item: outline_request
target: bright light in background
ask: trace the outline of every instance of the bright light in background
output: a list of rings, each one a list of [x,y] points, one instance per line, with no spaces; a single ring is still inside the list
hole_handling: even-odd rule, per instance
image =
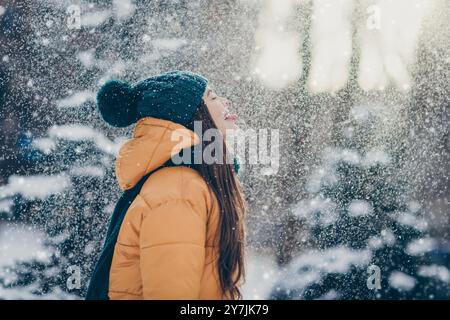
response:
[[[317,0],[313,2],[313,14],[311,18],[312,23],[311,38],[312,52],[311,69],[307,85],[309,90],[314,93],[323,92],[334,92],[343,88],[348,80],[352,45],[351,17],[354,4],[353,0]]]
[[[370,28],[370,26],[364,24],[359,27],[359,45],[361,52],[358,79],[359,85],[365,90],[382,90],[392,83],[400,90],[406,90],[410,88],[411,82],[409,68],[414,62],[422,21],[432,5],[433,1],[419,0],[379,0],[377,1],[364,1],[361,6],[369,8],[371,3],[376,3],[371,6],[374,10],[369,14],[368,19],[371,19],[378,15],[379,17],[379,23],[378,27]]]
[[[300,79],[302,70],[301,50],[311,50],[311,64],[307,81],[307,88],[311,93],[335,92],[341,89],[347,84],[351,72],[352,40],[359,51],[359,64],[356,68],[358,83],[363,90],[384,90],[388,85],[393,85],[400,90],[408,90],[411,86],[410,66],[413,64],[423,21],[435,2],[424,0],[324,0],[302,1],[288,0],[284,1],[266,0],[261,10],[259,25],[256,35],[256,48],[254,72],[266,87],[277,90],[282,89]],[[310,36],[310,48],[305,47],[301,48],[302,37],[299,31],[288,30],[286,23],[287,19],[294,19],[296,5],[312,5]],[[306,24],[301,22],[304,29]]]
[[[261,11],[259,19],[259,27],[256,33],[256,54],[253,73],[257,75],[263,82],[268,87],[275,90],[281,89],[296,81],[300,78],[302,69],[302,62],[299,53],[301,41],[301,36],[297,31],[286,29],[286,22],[292,15],[295,11],[295,0],[266,0]]]

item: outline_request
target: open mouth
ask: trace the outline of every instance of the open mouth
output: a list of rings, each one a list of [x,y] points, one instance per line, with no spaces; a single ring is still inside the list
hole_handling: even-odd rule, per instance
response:
[[[225,121],[226,120],[230,120],[234,122],[237,120],[238,116],[235,114],[229,113],[231,112],[226,112],[224,116]]]

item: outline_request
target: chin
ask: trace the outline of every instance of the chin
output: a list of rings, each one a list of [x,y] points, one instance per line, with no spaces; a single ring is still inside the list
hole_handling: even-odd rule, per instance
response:
[[[234,135],[239,128],[238,129],[237,125],[233,124],[234,125],[230,125],[226,126],[226,127],[223,133],[225,135],[223,136],[228,135]]]

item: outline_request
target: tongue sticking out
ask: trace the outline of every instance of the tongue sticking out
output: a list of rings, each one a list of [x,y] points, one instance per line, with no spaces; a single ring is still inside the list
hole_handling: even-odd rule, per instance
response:
[[[226,114],[225,116],[225,120],[227,120],[236,121],[238,117],[236,114]]]

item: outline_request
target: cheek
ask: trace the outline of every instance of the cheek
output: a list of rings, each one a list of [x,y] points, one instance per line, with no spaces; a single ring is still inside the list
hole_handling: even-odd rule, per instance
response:
[[[224,110],[221,104],[217,102],[212,102],[210,108],[208,108],[213,118],[217,125],[224,121]]]

